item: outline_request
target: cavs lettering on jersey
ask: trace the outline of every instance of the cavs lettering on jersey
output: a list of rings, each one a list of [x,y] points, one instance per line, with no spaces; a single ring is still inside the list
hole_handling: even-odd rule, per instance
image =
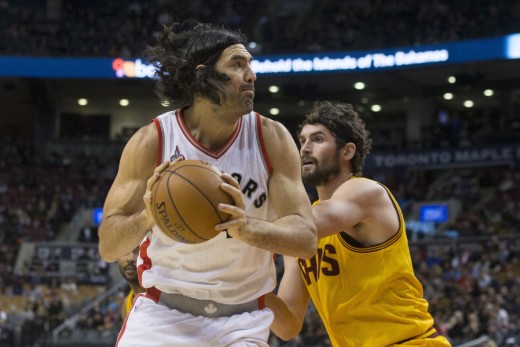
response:
[[[227,236],[225,232],[206,242],[198,244],[186,244],[175,242],[163,233],[158,227],[154,226],[152,231],[148,233],[141,245],[137,262],[140,281],[143,287],[148,288],[154,286],[161,291],[169,293],[177,293],[203,300],[212,300],[227,304],[233,304],[251,301],[274,289],[276,282],[276,273],[272,253]],[[159,147],[158,162],[161,163],[182,155],[187,160],[199,159],[213,165],[222,171],[230,174],[238,180],[246,199],[246,214],[250,217],[266,220],[274,220],[276,216],[268,195],[268,184],[271,168],[265,149],[262,133],[260,116],[254,112],[244,115],[237,123],[236,129],[224,146],[216,152],[206,148],[195,139],[188,130],[183,120],[182,109],[160,115],[154,119],[159,135]]]
[[[363,247],[343,232],[319,239],[317,254],[309,260],[298,259],[303,279],[310,295],[323,321],[333,345],[337,347],[376,347],[387,346],[415,338],[433,337],[437,334],[433,328],[434,320],[428,312],[428,303],[423,297],[422,286],[414,275],[402,213],[393,196],[387,189],[399,215],[400,225],[398,232],[389,240],[381,244],[369,247]],[[449,346],[443,337],[439,336],[442,341],[430,340],[435,344],[421,343],[420,346]]]

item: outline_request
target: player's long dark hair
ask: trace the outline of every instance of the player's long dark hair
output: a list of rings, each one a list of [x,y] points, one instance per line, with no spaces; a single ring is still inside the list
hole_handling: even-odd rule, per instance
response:
[[[144,52],[146,59],[156,67],[156,74],[159,79],[156,83],[155,92],[163,101],[180,106],[191,105],[196,95],[208,98],[215,104],[220,104],[225,81],[230,80],[227,76],[215,70],[215,65],[224,49],[235,44],[242,44],[246,45],[247,41],[243,34],[210,24],[206,24],[195,21],[188,21],[181,24],[175,23],[164,27],[157,43],[153,46],[149,46]],[[197,69],[197,66],[202,64],[206,67]]]
[[[356,145],[356,151],[351,161],[351,170],[354,176],[361,176],[364,163],[366,156],[370,153],[372,141],[363,121],[358,113],[351,104],[338,102],[326,101],[315,101],[311,110],[298,128],[299,135],[304,125],[320,123],[327,127],[335,137],[337,148],[343,147],[346,143],[351,142]]]

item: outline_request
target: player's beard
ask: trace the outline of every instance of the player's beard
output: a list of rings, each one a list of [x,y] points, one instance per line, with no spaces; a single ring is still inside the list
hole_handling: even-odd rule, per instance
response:
[[[339,152],[340,151],[336,150],[334,155],[329,159],[322,162],[319,161],[314,158],[314,169],[310,171],[302,171],[302,179],[304,183],[315,187],[320,186],[327,184],[330,179],[340,174],[341,170],[340,162],[339,157]]]
[[[224,121],[228,120],[234,123],[237,119],[253,110],[254,98],[249,95],[241,90],[237,92],[231,91],[228,88],[221,96],[221,106],[216,108],[216,113]],[[247,86],[243,86],[244,88]]]
[[[125,280],[129,282],[133,282],[138,281],[137,272],[137,270],[134,265],[133,268],[136,270],[130,274],[127,274],[126,268],[128,265],[124,267],[119,267],[120,272],[122,276]]]

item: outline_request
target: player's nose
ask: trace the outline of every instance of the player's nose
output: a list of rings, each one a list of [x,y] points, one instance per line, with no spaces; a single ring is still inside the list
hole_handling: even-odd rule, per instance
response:
[[[249,83],[254,83],[256,81],[257,77],[255,73],[249,65],[248,71],[246,73],[246,81]]]

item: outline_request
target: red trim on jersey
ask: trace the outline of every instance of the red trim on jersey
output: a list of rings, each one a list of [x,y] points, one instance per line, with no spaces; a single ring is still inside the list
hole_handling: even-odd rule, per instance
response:
[[[115,347],[118,347],[118,345],[126,329],[126,325],[130,311],[125,318],[124,322],[120,331],[118,335],[118,337],[116,341]]]
[[[152,288],[147,288],[146,291],[145,295],[146,297],[151,299],[157,303],[159,302],[161,291],[159,290],[155,287],[150,287]]]
[[[155,123],[158,133],[158,142],[157,161],[157,166],[158,166],[162,163],[163,149],[163,135],[160,123],[158,119],[154,117],[153,122]]]
[[[262,154],[270,176],[272,173],[272,168],[267,152],[265,145],[264,137],[263,136],[261,119],[260,114],[256,113],[257,131],[260,145]]]
[[[151,243],[150,239],[146,236],[146,240],[141,243],[140,247],[139,256],[143,259],[143,263],[138,266],[137,271],[138,275],[139,283],[142,283],[142,275],[144,271],[148,270],[152,267],[152,263],[150,258],[148,257],[147,253],[147,249]]]
[[[242,127],[242,117],[238,120],[237,124],[232,134],[221,149],[214,151],[205,147],[191,134],[186,125],[182,116],[184,109],[180,109],[176,114],[177,121],[183,134],[190,143],[199,150],[212,158],[217,159],[224,155],[234,142],[238,136],[239,132]]]
[[[126,325],[130,315],[138,297],[144,294],[138,294],[134,299],[131,309],[128,312],[125,318],[121,329],[118,335],[118,337],[116,341],[115,347],[118,347],[118,345],[126,329]]]
[[[261,310],[262,310],[266,308],[265,301],[265,295],[260,296],[257,300],[258,304],[258,309]]]

